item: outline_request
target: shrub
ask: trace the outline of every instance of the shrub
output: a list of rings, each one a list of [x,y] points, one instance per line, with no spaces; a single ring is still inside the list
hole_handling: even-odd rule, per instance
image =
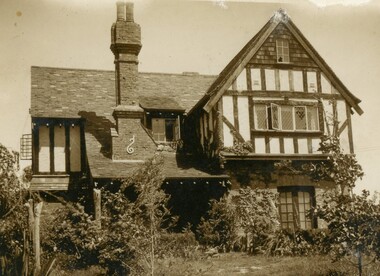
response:
[[[349,256],[355,253],[359,256],[362,254],[372,255],[378,260],[380,260],[380,204],[372,200],[368,199],[369,195],[369,191],[363,191],[362,195],[350,195],[334,194],[326,195],[326,199],[316,210],[316,215],[327,222],[329,231],[328,240],[329,246],[328,250],[332,252],[337,260],[345,256]]]
[[[277,231],[273,234],[268,237],[263,247],[267,256],[307,256],[315,254],[326,254],[326,247],[327,235],[326,230],[313,229],[311,230],[299,230],[292,232],[288,230],[281,230]]]
[[[217,201],[213,199],[210,203],[211,207],[206,216],[201,218],[201,221],[196,230],[197,238],[202,245],[207,246],[218,247],[223,248],[227,250],[231,250],[237,238],[237,229],[238,225],[235,207],[231,203],[226,196]]]
[[[239,226],[250,239],[249,244],[249,250],[251,253],[255,253],[263,251],[263,246],[266,244],[267,240],[273,236],[279,228],[279,221],[276,203],[277,201],[277,194],[267,189],[256,189],[247,188],[243,189],[240,189],[238,195],[233,198],[236,205]]]
[[[0,143],[0,275],[15,275],[21,273],[22,263],[22,255],[24,248],[24,234],[27,229],[27,223],[25,218],[28,217],[23,205],[24,203],[25,191],[23,183],[18,176],[19,165],[18,160],[18,152],[10,151],[2,145]]]
[[[158,244],[160,239],[167,231],[161,227],[169,214],[166,207],[168,196],[161,190],[161,186],[163,178],[160,172],[161,159],[156,158],[149,161],[140,169],[135,172],[132,177],[122,183],[117,191],[112,192],[102,189],[102,209],[101,228],[84,210],[83,206],[67,204],[66,208],[58,215],[53,226],[52,234],[45,242],[47,248],[52,252],[56,246],[57,251],[71,256],[73,267],[86,267],[98,263],[107,270],[108,275],[147,274],[148,270],[153,274],[155,258],[159,255]],[[134,201],[130,201],[127,196],[131,186],[138,196]]]
[[[159,248],[158,257],[162,258],[166,258],[171,257],[177,258],[177,257],[189,259],[195,259],[197,256],[197,250],[199,245],[195,237],[195,235],[189,228],[185,228],[182,233],[166,233],[162,234],[158,242],[159,246],[157,247]]]
[[[76,204],[67,204],[65,207],[58,210],[57,215],[53,220],[52,225],[45,230],[42,236],[42,245],[46,254],[46,260],[57,254],[62,255],[66,254],[68,262],[66,263],[68,269],[82,268],[99,263],[98,262],[98,253],[101,236],[100,230],[95,222],[90,215],[85,212],[83,206],[78,203]]]

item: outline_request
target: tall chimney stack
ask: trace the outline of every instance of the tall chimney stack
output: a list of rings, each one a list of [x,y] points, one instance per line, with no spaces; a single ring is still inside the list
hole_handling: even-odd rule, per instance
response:
[[[111,49],[114,55],[116,82],[116,105],[133,105],[137,103],[137,86],[138,64],[138,55],[142,47],[141,40],[141,30],[139,25],[133,21],[133,3],[117,2],[117,21],[112,25],[111,32]]]
[[[111,29],[111,44],[110,48],[114,55],[115,73],[116,104],[113,113],[116,123],[116,129],[111,129],[112,143],[112,157],[114,161],[133,162],[140,161],[151,155],[156,149],[156,145],[150,136],[146,132],[141,123],[144,113],[143,109],[138,104],[138,55],[142,47],[140,26],[134,22],[133,9],[133,3],[117,2],[117,18]]]
[[[118,1],[120,2],[117,2],[117,21],[125,21],[126,19],[126,3],[122,1]]]

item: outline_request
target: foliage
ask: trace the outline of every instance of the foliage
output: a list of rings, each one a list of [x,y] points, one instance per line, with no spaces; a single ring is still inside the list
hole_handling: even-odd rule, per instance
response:
[[[236,208],[231,204],[226,195],[218,201],[214,199],[210,201],[211,207],[206,216],[201,218],[200,224],[198,226],[196,231],[198,240],[202,245],[216,247],[222,247],[228,250],[231,250],[236,240],[237,236],[237,231],[238,223],[236,213]]]
[[[183,229],[182,233],[163,233],[160,237],[158,242],[160,250],[160,254],[157,256],[161,259],[164,259],[173,257],[177,257],[189,259],[195,259],[198,257],[197,250],[199,246],[194,233],[190,230],[190,224],[189,226]]]
[[[85,212],[83,206],[78,203],[74,204],[68,203],[65,208],[58,211],[51,228],[46,231],[42,237],[43,246],[45,251],[50,253],[50,258],[52,254],[63,253],[70,256],[68,264],[69,268],[80,267],[84,267],[98,263],[98,249],[101,238],[101,234],[95,222],[90,215]]]
[[[280,225],[279,220],[276,203],[277,201],[277,194],[267,189],[256,189],[246,188],[239,190],[239,195],[235,197],[237,212],[239,219],[239,227],[243,229],[244,233],[250,237],[250,251],[253,253],[261,250],[268,239],[278,230]]]
[[[31,166],[28,166],[24,168],[22,174],[22,182],[25,184],[23,185],[28,184],[31,182],[33,173],[32,168]]]
[[[279,223],[276,204],[276,194],[267,189],[257,189],[245,188],[239,190],[239,194],[233,196],[232,198],[224,197],[219,201],[215,200],[211,201],[211,209],[203,219],[197,229],[197,237],[201,244],[208,246],[214,246],[222,247],[228,250],[245,246],[238,242],[239,232],[243,232],[249,239],[249,251],[253,253],[262,250],[268,239],[273,236],[279,227]]]
[[[316,215],[327,222],[329,231],[328,239],[329,249],[337,259],[347,256],[358,255],[358,254],[373,255],[380,261],[380,205],[374,201],[369,199],[369,192],[363,191],[362,195],[343,195],[339,193],[334,193],[326,194],[326,198],[322,204],[316,208]]]
[[[355,186],[356,181],[362,178],[364,174],[360,165],[357,160],[355,155],[344,153],[340,146],[339,137],[333,136],[323,136],[321,139],[320,148],[319,150],[324,154],[328,154],[327,162],[311,163],[306,164],[303,169],[316,180],[320,180],[324,179],[333,180],[342,193],[352,190]]]
[[[19,181],[17,173],[19,169],[18,156],[18,152],[11,152],[6,148],[0,144],[0,218],[5,217],[12,207],[19,204],[21,188],[21,182]]]
[[[316,229],[308,230],[303,230],[291,231],[285,229],[274,232],[266,241],[265,245],[263,246],[265,255],[270,256],[304,256],[324,254],[326,253],[325,246],[326,248],[326,239],[327,235],[325,230]]]
[[[23,185],[18,176],[19,165],[18,154],[17,152],[7,150],[4,146],[0,144],[0,274],[10,273],[17,274],[20,266],[17,262],[22,256],[24,246],[23,231],[26,227],[26,222],[24,218],[26,217],[25,211],[23,208],[24,190]]]
[[[117,192],[110,192],[103,188],[102,193],[102,213],[101,226],[88,215],[80,205],[67,205],[65,212],[58,216],[53,224],[54,231],[49,243],[59,251],[78,258],[73,264],[77,266],[87,266],[98,263],[107,269],[109,275],[148,274],[153,274],[155,258],[163,253],[158,251],[158,242],[166,231],[162,227],[163,223],[169,215],[169,211],[166,207],[168,197],[161,189],[163,178],[161,171],[162,159],[154,158],[146,163],[127,180],[123,182]],[[131,186],[137,194],[137,199],[133,201],[127,199]]]
[[[326,180],[334,182],[337,189],[342,193],[352,192],[353,189],[357,180],[363,177],[364,173],[354,154],[350,154],[344,153],[342,149],[341,149],[339,137],[323,135],[321,139],[319,151],[327,155],[327,160],[318,162],[305,162],[300,165],[288,160],[284,160],[276,163],[275,166],[278,170],[288,169],[295,174],[305,174],[311,177],[315,181]]]
[[[234,144],[232,147],[225,147],[221,150],[223,151],[236,154],[237,155],[246,155],[253,152],[253,147],[251,142],[250,141],[240,142],[235,139]]]

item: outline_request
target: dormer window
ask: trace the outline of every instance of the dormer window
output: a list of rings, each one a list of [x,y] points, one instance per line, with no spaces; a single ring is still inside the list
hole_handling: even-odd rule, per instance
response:
[[[288,63],[290,62],[289,53],[289,45],[288,40],[279,39],[277,40],[276,41],[277,60],[278,63]]]
[[[153,137],[156,142],[171,142],[175,141],[179,139],[179,133],[178,120],[173,118],[152,118],[152,131]]]

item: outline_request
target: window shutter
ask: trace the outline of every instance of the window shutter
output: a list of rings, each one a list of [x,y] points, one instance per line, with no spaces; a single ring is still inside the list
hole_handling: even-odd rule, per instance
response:
[[[23,160],[32,160],[32,135],[30,134],[24,134],[20,140],[20,159]]]

